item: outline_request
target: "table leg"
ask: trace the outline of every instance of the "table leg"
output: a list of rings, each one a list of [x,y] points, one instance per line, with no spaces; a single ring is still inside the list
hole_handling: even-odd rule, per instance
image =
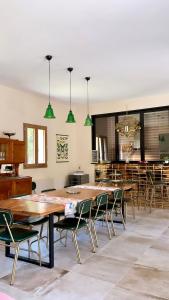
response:
[[[54,266],[54,216],[55,215],[51,214],[49,216],[49,268],[53,268]]]

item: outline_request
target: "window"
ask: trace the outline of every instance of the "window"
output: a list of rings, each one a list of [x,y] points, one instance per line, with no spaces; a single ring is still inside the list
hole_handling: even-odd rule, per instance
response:
[[[138,131],[136,135],[133,137],[120,136],[120,135],[118,136],[119,156],[119,161],[123,160],[128,161],[126,160],[135,161],[139,161],[141,160],[140,149],[140,131]],[[138,121],[140,121],[140,115],[138,114],[132,114],[131,116],[135,118]],[[126,116],[127,115],[120,116],[119,114],[119,121],[122,121]]]
[[[145,160],[150,161],[164,159],[165,161],[165,157],[169,157],[169,148],[167,136],[169,133],[169,111],[165,110],[163,111],[151,112],[145,113],[144,118],[144,132],[145,154]]]
[[[113,117],[101,117],[96,119],[96,149],[98,152],[98,157],[99,161],[115,160],[115,118]]]
[[[141,129],[137,133],[134,137],[128,137],[122,136],[117,132],[115,128],[115,124],[122,120],[126,114],[125,112],[119,112],[97,115],[93,115],[92,118],[94,126],[92,128],[92,149],[97,151],[98,155],[98,159],[100,162],[109,161],[128,161],[132,162],[139,161],[154,161],[158,162],[169,161],[169,106],[165,106],[161,107],[157,107],[139,110],[129,111],[129,115],[133,116],[135,119],[139,121]]]
[[[36,125],[24,123],[24,131],[25,151],[25,162],[24,167],[27,168],[38,168],[47,167],[47,127],[45,126]]]

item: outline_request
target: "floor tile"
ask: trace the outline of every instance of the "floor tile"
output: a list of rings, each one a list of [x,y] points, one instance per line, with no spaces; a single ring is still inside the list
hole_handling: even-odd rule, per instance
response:
[[[23,291],[19,289],[15,286],[11,286],[8,284],[0,282],[0,291],[7,294],[9,296],[10,296],[16,300],[39,300],[42,298],[33,295],[33,293],[28,293]]]
[[[110,282],[114,284],[115,284],[130,270],[131,266],[129,263],[125,263],[108,257],[105,257],[100,255],[96,255],[92,257],[85,261],[85,264],[75,266],[72,270],[75,272],[87,275],[101,280]]]
[[[112,288],[112,283],[111,283],[94,278],[81,274],[73,272],[70,272],[63,278],[57,282],[57,286],[56,284],[54,284],[49,287],[53,290],[52,291],[42,297],[43,300],[60,299],[58,300],[80,300],[78,299],[85,300],[103,300],[107,293],[109,293]]]
[[[153,239],[144,235],[140,235],[133,233],[129,234],[125,233],[127,234],[121,236],[117,238],[113,238],[112,242],[108,245],[102,248],[99,252],[100,255],[108,257],[115,258],[119,260],[131,262],[135,262],[139,257],[143,255],[144,251],[152,245]]]
[[[134,266],[130,271],[119,283],[118,286],[119,287],[132,290],[132,291],[139,292],[162,298],[169,299],[169,272],[167,271],[163,271],[153,268]]]
[[[14,286],[22,291],[24,291],[32,293],[37,296],[42,295],[48,290],[48,286],[53,282],[56,282],[60,277],[64,276],[67,272],[67,271],[55,268],[53,269],[43,268],[40,267],[35,265],[27,264],[27,265],[20,268],[16,274],[16,276]],[[9,275],[6,276],[2,278],[1,277],[1,282],[3,282],[7,284],[9,283],[10,279]]]
[[[164,300],[164,298],[155,297],[150,295],[142,294],[144,293],[139,293],[124,289],[120,288],[115,288],[117,289],[112,289],[110,293],[106,296],[104,300],[137,300],[135,299],[142,300]]]

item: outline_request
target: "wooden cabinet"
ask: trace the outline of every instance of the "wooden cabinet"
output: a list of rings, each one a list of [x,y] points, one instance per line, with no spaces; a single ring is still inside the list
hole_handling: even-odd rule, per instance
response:
[[[22,141],[6,138],[0,138],[0,165],[5,164],[12,164],[13,166],[14,173],[17,177],[19,175],[18,172],[19,165],[20,163],[24,163],[25,159],[25,145],[24,141]]]
[[[0,164],[5,164],[9,163],[11,164],[20,163],[24,163],[25,159],[25,146],[24,141],[14,140],[15,139],[0,138]]]
[[[9,164],[13,165],[13,174],[10,175],[14,175],[16,176],[11,176],[8,174],[4,173],[0,175],[0,199],[26,194],[31,194],[32,192],[32,178],[28,176],[22,177],[20,177],[18,173],[19,165],[20,163],[24,163],[25,159],[25,145],[24,141],[15,140],[15,139],[4,138],[0,138],[0,166],[3,164]]]
[[[15,163],[24,163],[25,159],[25,145],[24,141],[14,140],[14,142],[12,144],[12,162]]]
[[[31,194],[32,192],[32,178],[28,176],[22,177],[5,177],[5,176],[2,178],[0,178],[0,198],[2,198],[1,195],[6,195],[9,197],[11,197],[26,194]]]
[[[0,163],[2,164],[9,163],[7,162],[11,161],[11,144],[9,139],[1,138],[0,139]]]
[[[0,164],[6,164],[11,163],[9,164],[20,163],[24,163],[25,159],[25,144],[23,141],[8,139],[4,138],[0,138]]]

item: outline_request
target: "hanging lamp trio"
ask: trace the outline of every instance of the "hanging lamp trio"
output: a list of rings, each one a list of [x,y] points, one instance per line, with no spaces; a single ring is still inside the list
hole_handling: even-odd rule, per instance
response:
[[[54,119],[55,117],[53,110],[53,109],[50,102],[51,98],[50,93],[50,62],[52,58],[52,56],[50,55],[46,55],[45,58],[48,62],[49,66],[49,101],[48,106],[45,113],[44,118],[50,119]],[[72,67],[68,67],[67,70],[69,72],[70,76],[70,105],[69,114],[68,112],[66,123],[76,123],[76,121],[73,113],[72,110],[71,106],[72,102],[71,83],[71,73],[73,70],[73,68]],[[85,120],[84,126],[92,126],[92,120],[89,111],[89,97],[88,86],[88,82],[90,79],[90,77],[85,77],[85,78],[87,85],[87,116]]]

